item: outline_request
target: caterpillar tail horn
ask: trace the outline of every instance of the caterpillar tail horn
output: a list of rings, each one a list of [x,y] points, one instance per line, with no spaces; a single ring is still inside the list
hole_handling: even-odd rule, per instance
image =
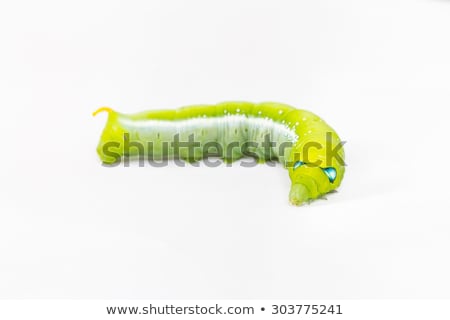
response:
[[[104,106],[102,107],[101,107],[91,114],[94,116],[95,116],[99,113],[102,112],[107,112],[109,113],[113,111],[111,108]]]

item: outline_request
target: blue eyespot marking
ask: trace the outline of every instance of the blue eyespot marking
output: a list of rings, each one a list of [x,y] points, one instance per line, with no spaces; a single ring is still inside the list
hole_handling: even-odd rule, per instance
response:
[[[331,184],[332,183],[335,181],[335,180],[337,176],[337,172],[335,168],[333,167],[328,167],[326,168],[321,168],[328,178]],[[295,170],[303,165],[305,165],[305,163],[301,161],[298,161],[294,163],[293,170]]]
[[[328,168],[322,168],[323,171],[326,175],[331,183],[333,183],[335,181],[337,174],[337,172],[335,168],[331,167],[326,167]]]
[[[293,170],[295,170],[299,167],[305,164],[305,163],[301,161],[297,161],[297,163],[296,161],[293,167]]]

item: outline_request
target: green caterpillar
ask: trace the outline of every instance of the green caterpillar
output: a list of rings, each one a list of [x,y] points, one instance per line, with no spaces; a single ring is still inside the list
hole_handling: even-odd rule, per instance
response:
[[[343,144],[335,131],[319,117],[308,111],[297,109],[285,104],[270,102],[259,103],[239,102],[225,102],[215,105],[195,105],[172,110],[156,110],[133,114],[121,114],[107,107],[100,108],[94,114],[104,111],[108,112],[108,119],[97,148],[100,159],[107,164],[114,164],[127,157],[146,156],[151,160],[180,158],[189,161],[196,161],[212,155],[218,156],[229,163],[245,156],[251,156],[261,162],[276,159],[287,169],[292,183],[289,198],[290,202],[295,205],[300,205],[321,197],[339,187],[343,178],[345,169]]]

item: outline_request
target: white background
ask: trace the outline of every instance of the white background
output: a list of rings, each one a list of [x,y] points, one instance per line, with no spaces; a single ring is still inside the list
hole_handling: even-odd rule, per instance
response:
[[[0,170],[0,298],[321,298],[450,298],[450,235],[448,118],[450,103],[450,0],[308,1],[43,1],[5,1],[0,4],[0,123],[1,147]],[[346,142],[347,174],[338,193],[305,207],[291,207],[287,201],[290,183],[286,170],[262,165],[251,169],[238,166],[211,168],[150,167],[104,168],[94,152],[106,117],[102,114],[92,119],[91,112],[105,104],[124,113],[198,103],[214,103],[226,100],[279,101],[315,112],[331,124]]]

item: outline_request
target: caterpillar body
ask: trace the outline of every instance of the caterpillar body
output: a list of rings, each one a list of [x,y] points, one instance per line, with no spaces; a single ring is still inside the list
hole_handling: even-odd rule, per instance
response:
[[[245,156],[251,156],[261,161],[276,159],[287,169],[292,183],[289,195],[290,202],[295,205],[300,205],[321,197],[339,187],[343,178],[345,169],[343,144],[337,134],[329,125],[316,115],[308,111],[297,109],[286,104],[271,102],[258,103],[240,102],[225,102],[215,105],[194,105],[171,110],[155,110],[132,114],[123,114],[106,107],[99,108],[94,114],[104,111],[108,112],[108,119],[97,148],[100,159],[107,164],[116,163],[126,156],[145,155],[152,159],[179,158],[189,161],[197,161],[210,155],[211,148],[215,151],[214,155],[221,157],[226,161],[232,162]],[[181,149],[179,143],[188,141]]]

